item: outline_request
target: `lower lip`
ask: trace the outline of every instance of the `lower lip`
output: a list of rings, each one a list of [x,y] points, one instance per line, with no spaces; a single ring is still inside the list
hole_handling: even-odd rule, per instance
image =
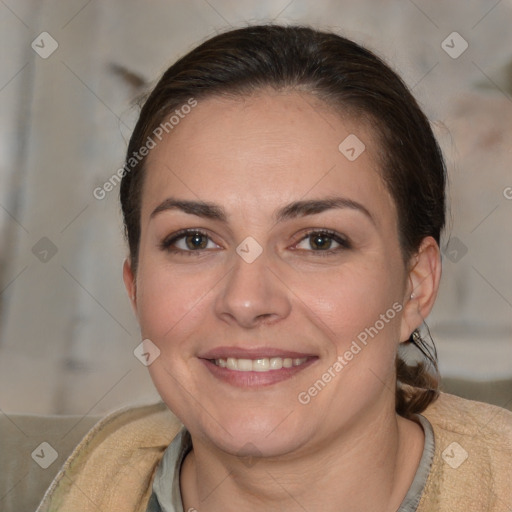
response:
[[[215,377],[233,386],[244,388],[254,388],[272,385],[291,378],[308,367],[315,362],[318,358],[314,357],[309,359],[301,365],[288,368],[282,368],[278,370],[272,370],[264,372],[250,371],[247,372],[232,370],[218,366],[210,360],[204,359],[199,359]]]

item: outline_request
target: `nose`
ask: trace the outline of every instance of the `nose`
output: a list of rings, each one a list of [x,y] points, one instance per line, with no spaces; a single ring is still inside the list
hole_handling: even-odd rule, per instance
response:
[[[233,256],[235,260],[234,267],[226,277],[216,299],[215,308],[217,316],[226,322],[248,329],[264,325],[273,324],[285,318],[290,314],[291,306],[288,288],[278,276],[277,271],[270,268],[268,260],[264,253],[250,264],[237,255]]]

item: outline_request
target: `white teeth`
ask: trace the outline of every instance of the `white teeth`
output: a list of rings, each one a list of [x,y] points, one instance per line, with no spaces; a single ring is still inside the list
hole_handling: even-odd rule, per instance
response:
[[[276,369],[281,369],[283,365],[283,361],[282,358],[276,357],[270,359],[270,368],[273,369],[278,370]]]
[[[264,359],[259,359],[252,361],[252,370],[255,371],[264,372],[269,370],[270,368],[270,362],[268,358],[262,358]]]
[[[237,370],[240,371],[252,371],[253,367],[253,363],[252,360],[248,359],[237,359]]]
[[[290,358],[287,358],[283,359],[283,367],[288,368],[292,367],[293,365],[293,360]]]
[[[249,359],[239,359],[230,357],[226,359],[217,359],[214,361],[217,366],[231,370],[242,371],[246,371],[265,372],[274,370],[278,370],[282,368],[290,368],[293,366],[298,366],[305,363],[308,358],[282,358],[278,357],[268,358],[262,358],[253,360]]]

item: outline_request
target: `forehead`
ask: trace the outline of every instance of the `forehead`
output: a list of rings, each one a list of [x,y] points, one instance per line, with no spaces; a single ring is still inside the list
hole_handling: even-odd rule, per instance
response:
[[[276,208],[286,202],[339,194],[361,202],[371,203],[369,207],[382,216],[384,209],[392,216],[395,208],[381,178],[376,157],[379,149],[368,126],[336,111],[310,94],[295,92],[280,93],[272,91],[241,98],[213,97],[198,101],[198,105],[188,114],[151,151],[146,162],[146,173],[142,202],[142,217],[149,215],[150,211],[170,194],[185,199],[219,202],[238,209],[241,214],[248,209],[269,214]]]

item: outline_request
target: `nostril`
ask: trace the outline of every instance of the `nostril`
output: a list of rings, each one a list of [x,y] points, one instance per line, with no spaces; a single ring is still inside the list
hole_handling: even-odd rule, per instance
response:
[[[270,323],[276,319],[274,318],[278,316],[271,313],[265,313],[267,314],[262,314],[257,316],[256,319],[262,323]]]

